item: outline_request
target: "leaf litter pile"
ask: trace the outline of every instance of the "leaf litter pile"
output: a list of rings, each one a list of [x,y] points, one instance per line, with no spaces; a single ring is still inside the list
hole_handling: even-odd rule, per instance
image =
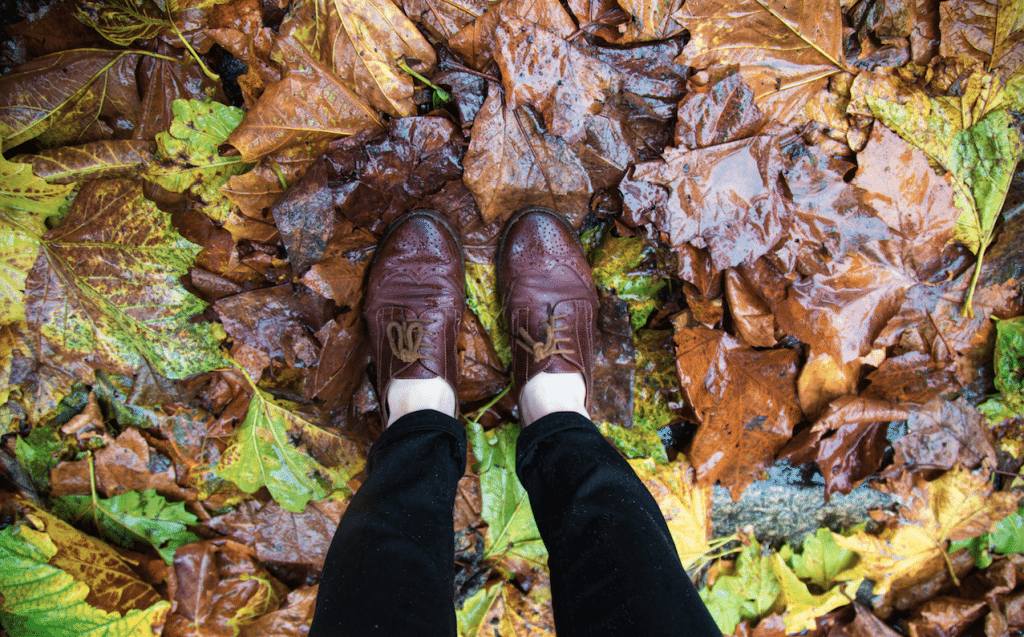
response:
[[[566,0],[59,0],[6,2],[0,83],[0,420],[3,436],[0,621],[9,635],[305,635],[327,547],[381,427],[360,305],[368,262],[385,226],[417,206],[440,210],[456,224],[466,245],[468,306],[459,340],[462,411],[472,449],[454,513],[459,631],[462,636],[553,635],[546,551],[514,472],[517,413],[509,389],[509,343],[495,290],[494,250],[501,223],[522,205],[543,205],[561,212],[579,228],[601,293],[593,420],[632,464],[662,507],[681,556],[724,633],[742,635],[1010,635],[1024,628],[1024,508],[1018,508],[1024,452],[1024,215],[1024,4],[1013,0]],[[751,528],[712,528],[712,488],[717,482],[736,500],[778,462],[803,469],[826,501],[869,484],[893,502],[856,526],[807,527],[781,541],[761,543]]]

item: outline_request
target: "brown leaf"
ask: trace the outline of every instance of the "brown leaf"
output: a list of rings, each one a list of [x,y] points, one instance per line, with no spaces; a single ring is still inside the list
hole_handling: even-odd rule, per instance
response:
[[[158,493],[175,501],[195,499],[195,492],[191,489],[184,489],[177,484],[176,470],[167,457],[152,450],[137,429],[130,427],[124,430],[113,443],[94,453],[97,492],[103,497],[108,498],[131,491],[144,491],[148,489],[156,489]],[[90,482],[89,457],[81,460],[59,463],[51,472],[51,495],[86,495],[91,493]]]
[[[168,131],[173,118],[172,104],[175,99],[189,99],[203,101],[213,98],[218,88],[216,83],[205,75],[192,59],[169,59],[144,56],[139,63],[137,75],[140,79],[139,84],[141,98],[139,121],[134,134],[134,139],[147,140],[155,139],[157,133]],[[164,56],[173,56],[177,50],[158,40],[156,52]],[[187,55],[182,52],[177,55]]]
[[[225,329],[232,338],[265,351],[273,358],[283,359],[288,366],[311,367],[316,364],[320,353],[320,345],[309,335],[327,321],[325,317],[297,293],[294,286],[286,284],[279,286],[246,292],[219,300],[213,306]]]
[[[987,70],[992,71],[1005,82],[1017,73],[1024,61],[1024,26],[1020,22],[1020,8],[1011,1],[1003,0],[952,0],[940,4],[941,55],[950,57],[960,55],[969,57]]]
[[[765,125],[764,119],[754,99],[754,92],[744,81],[736,66],[706,70],[688,79],[689,89],[679,105],[675,136],[675,145],[692,150],[738,140],[758,134]]]
[[[706,485],[721,481],[736,501],[748,484],[759,477],[790,438],[794,426],[801,418],[795,387],[797,353],[789,350],[755,351],[724,332],[701,327],[688,328],[677,323],[675,336],[678,375],[686,396],[700,423],[688,454],[701,484]]]
[[[25,52],[30,59],[73,49],[102,48],[110,43],[95,30],[78,19],[74,14],[75,4],[69,1],[59,1],[48,5],[42,5],[19,22],[5,26],[5,31],[11,36],[19,36],[24,45]]]
[[[256,562],[250,549],[231,540],[222,538],[184,545],[177,550],[168,581],[168,592],[172,606],[163,634],[169,637],[235,637],[240,629],[260,616],[277,609],[287,589]]]
[[[609,423],[629,429],[633,428],[633,384],[636,366],[634,357],[635,350],[627,303],[610,292],[601,291],[597,320],[597,329],[594,334],[593,385],[592,407],[590,411],[591,418],[596,424]]]
[[[325,325],[317,333],[317,337],[323,345],[317,365],[307,377],[303,387],[307,399],[319,398],[325,401],[325,410],[329,412],[342,405],[348,404],[363,378],[365,369],[369,361],[370,351],[367,335],[358,311],[353,310],[343,314]]]
[[[15,161],[32,164],[34,174],[50,183],[65,184],[106,177],[133,177],[138,174],[145,164],[154,160],[155,143],[147,140],[106,140],[75,146],[66,146],[29,155],[16,157]]]
[[[422,25],[440,41],[446,42],[459,31],[478,18],[487,10],[491,3],[486,0],[472,0],[456,2],[448,0],[439,2],[434,0],[401,0],[401,6],[406,16]]]
[[[580,160],[562,139],[546,134],[531,111],[523,108],[513,108],[505,104],[500,89],[492,84],[487,98],[474,124],[470,144],[463,162],[465,169],[463,180],[476,199],[485,223],[505,220],[519,208],[529,205],[540,205],[562,213],[578,226],[586,212],[592,189],[591,182]]]
[[[262,219],[264,210],[269,208],[281,198],[289,187],[297,182],[318,157],[324,154],[327,149],[327,144],[323,142],[292,146],[264,157],[255,168],[241,175],[233,175],[221,189],[232,203],[239,207],[243,215]]]
[[[885,359],[876,370],[865,378],[871,383],[862,393],[864,397],[896,401],[902,403],[911,403],[924,404],[959,385],[954,373],[944,364],[934,361],[930,355],[914,351],[910,351],[898,356]]]
[[[907,434],[892,444],[896,452],[894,465],[886,470],[885,475],[894,477],[904,471],[920,471],[926,469],[948,470],[958,465],[971,469],[983,468],[990,471],[996,468],[997,462],[996,441],[984,418],[968,403],[961,398],[951,402],[938,398],[922,406],[914,408],[907,419]]]
[[[729,269],[725,275],[725,293],[729,308],[737,333],[749,345],[755,347],[774,347],[777,342],[775,337],[776,321],[771,311],[761,298],[753,291],[744,278],[733,269]]]
[[[123,137],[139,120],[139,99],[134,77],[139,55],[134,53],[83,49],[52,54],[37,58],[12,70],[0,79],[0,135],[3,139],[3,152],[33,138],[44,148],[89,142],[114,137],[116,131]]]
[[[328,140],[381,126],[376,113],[324,66],[309,56],[303,48],[292,39],[281,39],[278,43],[286,64],[286,70],[281,80],[268,86],[254,108],[248,111],[240,124],[230,135],[227,142],[238,148],[244,161],[255,161],[259,158],[290,146]]]
[[[824,87],[828,76],[838,71],[843,58],[842,41],[842,23],[839,0],[831,0],[821,3],[799,3],[779,4],[756,0],[725,1],[719,0],[690,0],[672,17],[690,31],[691,37],[679,62],[699,68],[715,65],[739,65],[744,80],[754,90],[755,100],[763,113],[772,121],[786,123],[799,113],[809,96]]]
[[[517,17],[542,27],[561,37],[568,37],[576,30],[575,23],[557,0],[502,0],[492,6],[480,17],[450,38],[449,45],[452,51],[460,55],[471,67],[483,71],[491,61],[497,39],[495,33],[499,26],[506,20]]]
[[[460,374],[459,387],[459,397],[461,401],[471,402],[493,397],[508,385],[509,379],[491,341],[474,312],[467,307],[464,312],[461,330],[459,334],[457,344]]]
[[[422,75],[432,70],[436,60],[434,51],[413,24],[391,0],[325,0],[327,11],[327,54],[333,74],[373,107],[394,117],[406,117],[415,114],[412,76],[397,67],[397,62],[409,58],[414,61],[410,66]]]
[[[812,428],[796,436],[779,455],[788,459],[795,465],[812,461],[816,462],[826,481],[825,494],[826,500],[835,492],[848,494],[865,479],[875,473],[881,465],[887,443],[886,437],[888,422],[907,419],[908,411],[892,403],[853,396],[842,396],[834,401]]]
[[[855,603],[856,615],[852,622],[844,626],[836,625],[828,632],[828,637],[898,637],[899,634],[890,628],[881,620],[860,604]]]
[[[819,354],[812,351],[802,369],[798,381],[798,393],[802,410],[809,420],[816,420],[830,403],[840,396],[857,394],[861,363],[859,359],[843,365],[827,354]]]
[[[941,596],[928,601],[915,611],[916,618],[910,620],[907,624],[907,629],[911,637],[944,637],[948,635],[959,635],[970,625],[976,621],[987,609],[987,604],[983,601],[974,601],[945,596]]]
[[[638,164],[620,186],[626,214],[638,218],[646,218],[659,230],[670,245],[675,246],[688,242],[699,248],[708,247],[716,270],[752,262],[769,251],[784,235],[790,223],[791,215],[778,182],[782,164],[775,137],[755,137],[700,150],[670,149],[664,153],[664,160]],[[745,211],[739,220],[735,213],[737,209]]]
[[[616,42],[621,36],[618,27],[629,20],[630,16],[623,11],[615,0],[568,0],[568,4],[579,25],[580,30],[597,36],[609,42]]]
[[[322,257],[327,241],[337,222],[330,191],[327,188],[327,172],[325,163],[322,159],[313,163],[302,178],[288,190],[283,199],[277,202],[271,210],[294,271],[298,275],[303,274]]]
[[[363,295],[365,275],[371,261],[371,251],[377,240],[368,232],[357,228],[344,219],[334,230],[326,248],[322,260],[311,267],[301,279],[301,283],[325,298],[333,300],[340,308],[346,306],[357,308]]]
[[[312,619],[318,592],[318,585],[302,587],[289,593],[283,607],[260,617],[254,622],[244,627],[238,637],[306,637]]]
[[[506,103],[513,109],[524,104],[531,104],[542,114],[547,132],[571,144],[581,141],[586,134],[585,125],[588,116],[599,112],[609,96],[620,91],[622,79],[617,70],[566,41],[544,28],[515,17],[508,17],[496,28],[495,35],[499,45],[493,53],[503,79]]]

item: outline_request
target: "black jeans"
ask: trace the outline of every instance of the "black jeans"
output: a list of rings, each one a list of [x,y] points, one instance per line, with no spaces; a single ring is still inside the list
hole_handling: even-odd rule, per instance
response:
[[[540,533],[548,550],[555,624],[559,637],[624,636],[717,636],[721,634],[680,563],[670,533],[656,502],[630,467],[589,420],[577,414],[565,412],[548,415],[523,430],[517,442],[517,475],[528,493]],[[429,409],[406,415],[387,428],[373,446],[368,459],[368,478],[351,500],[334,537],[323,569],[310,637],[453,637],[456,633],[452,512],[458,482],[465,470],[466,438],[462,425],[454,419]]]

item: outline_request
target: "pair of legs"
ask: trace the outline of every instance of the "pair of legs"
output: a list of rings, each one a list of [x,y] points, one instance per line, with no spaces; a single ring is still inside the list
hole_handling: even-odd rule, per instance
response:
[[[721,635],[677,558],[671,535],[656,502],[629,466],[586,416],[596,296],[585,259],[570,227],[548,211],[529,211],[515,215],[503,234],[498,256],[499,284],[511,333],[517,338],[512,367],[524,428],[517,442],[516,473],[526,490],[548,553],[556,629],[560,637]],[[366,311],[388,426],[369,452],[367,479],[354,496],[339,525],[325,562],[310,636],[455,636],[453,510],[457,484],[465,470],[466,436],[456,414],[454,342],[461,313],[461,265],[457,234],[436,214],[423,213],[386,234],[371,270]]]

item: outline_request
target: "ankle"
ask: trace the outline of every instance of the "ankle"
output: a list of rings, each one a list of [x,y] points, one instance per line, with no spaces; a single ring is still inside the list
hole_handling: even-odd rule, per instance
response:
[[[555,412],[575,412],[589,418],[586,406],[586,386],[582,373],[554,373],[540,372],[525,384],[519,398],[521,423],[525,427],[542,417]]]
[[[450,384],[441,377],[435,377],[426,379],[392,379],[388,386],[385,399],[388,409],[388,418],[385,427],[389,426],[399,418],[410,413],[426,409],[434,410],[455,417],[457,403],[454,390]]]

